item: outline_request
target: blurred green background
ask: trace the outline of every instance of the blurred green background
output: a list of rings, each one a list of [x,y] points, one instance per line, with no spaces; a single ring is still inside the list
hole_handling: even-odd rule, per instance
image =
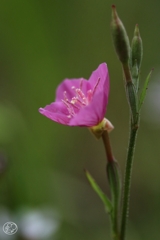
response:
[[[108,185],[105,172],[105,155],[102,142],[95,140],[86,128],[72,128],[55,123],[38,113],[38,109],[54,101],[56,86],[65,78],[76,78],[83,77],[88,79],[92,71],[96,69],[100,63],[107,62],[109,69],[111,85],[109,103],[106,116],[114,124],[115,130],[110,134],[115,156],[119,162],[123,175],[128,140],[129,112],[123,84],[121,67],[113,49],[110,31],[111,5],[116,4],[118,12],[128,32],[129,38],[132,39],[135,24],[139,24],[144,46],[144,59],[142,64],[141,87],[151,68],[155,68],[148,91],[148,95],[142,111],[141,127],[138,135],[134,166],[130,206],[130,217],[128,227],[128,240],[151,239],[159,239],[160,215],[160,166],[159,161],[160,105],[160,85],[159,78],[160,72],[158,47],[160,40],[160,17],[159,13],[160,1],[156,0],[114,1],[106,0],[56,1],[46,0],[0,0],[0,7],[0,226],[9,221],[14,221],[19,227],[18,233],[9,237],[0,230],[1,239],[33,240],[37,239],[78,240],[97,240],[110,239],[109,222],[101,202],[90,187],[84,175],[83,168],[87,168],[104,191],[109,194]],[[51,227],[47,234],[47,227],[50,223]]]

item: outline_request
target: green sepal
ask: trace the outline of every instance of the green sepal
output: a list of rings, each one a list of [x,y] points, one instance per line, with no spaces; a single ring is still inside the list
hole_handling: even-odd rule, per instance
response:
[[[129,104],[131,111],[132,123],[135,124],[137,123],[138,115],[139,112],[138,111],[137,96],[136,89],[133,83],[131,82],[127,82],[126,85],[126,92]]]
[[[107,172],[108,180],[110,187],[112,198],[112,200],[115,206],[115,202],[117,202],[118,203],[120,198],[121,186],[121,182],[119,169],[118,165],[116,161],[111,161],[113,162],[108,162],[107,165],[107,170],[106,168]]]
[[[137,60],[135,60],[135,62],[132,68],[132,80],[135,86],[136,90],[136,92],[138,92],[139,86],[139,76],[138,69]]]
[[[113,208],[111,203],[107,196],[106,196],[97,184],[90,174],[87,170],[83,170],[85,171],[85,174],[90,184],[94,191],[95,191],[102,201],[105,207],[105,210],[109,213],[113,212],[112,211],[112,207]]]
[[[151,75],[153,71],[153,68],[148,75],[145,81],[144,86],[141,93],[139,100],[138,108],[139,112],[142,106],[146,95],[146,91],[147,91],[150,78]]]
[[[111,214],[112,228],[113,239],[119,239],[118,234],[118,220],[119,210],[121,194],[121,183],[120,172],[118,164],[115,160],[107,163],[107,169],[106,167],[107,173],[107,175],[110,188],[111,194],[111,198],[113,206],[113,210]]]

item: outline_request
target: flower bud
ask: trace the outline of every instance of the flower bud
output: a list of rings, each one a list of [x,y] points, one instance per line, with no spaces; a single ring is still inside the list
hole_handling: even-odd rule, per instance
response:
[[[125,29],[123,24],[117,14],[115,5],[112,5],[112,15],[111,28],[113,40],[114,45],[115,49],[120,61],[124,64],[128,63],[130,56],[130,46],[129,41],[126,30]]]
[[[135,28],[134,34],[132,42],[132,66],[136,65],[135,64],[135,60],[137,63],[138,69],[140,69],[141,61],[142,61],[143,49],[142,41],[139,30],[138,25],[136,25]]]

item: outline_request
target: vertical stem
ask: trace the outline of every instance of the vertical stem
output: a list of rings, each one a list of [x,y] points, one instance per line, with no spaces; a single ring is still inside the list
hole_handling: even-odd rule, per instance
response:
[[[133,161],[133,157],[135,148],[136,137],[137,135],[138,125],[135,125],[131,124],[130,136],[129,143],[128,152],[127,157],[125,174],[124,185],[123,201],[122,210],[121,228],[120,237],[121,240],[125,240],[125,236],[127,220],[129,211],[129,200],[130,194],[131,178]]]

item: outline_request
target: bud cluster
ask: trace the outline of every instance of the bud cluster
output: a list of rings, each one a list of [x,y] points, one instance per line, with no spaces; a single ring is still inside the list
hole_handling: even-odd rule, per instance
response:
[[[126,93],[131,112],[132,122],[133,126],[137,125],[138,121],[139,110],[138,101],[139,78],[143,52],[143,48],[142,41],[139,30],[138,25],[135,26],[135,28],[131,46],[130,45],[128,36],[124,26],[117,13],[115,5],[112,5],[112,15],[111,28],[113,40],[114,47],[118,57],[122,65],[123,70],[125,78],[126,88]]]

